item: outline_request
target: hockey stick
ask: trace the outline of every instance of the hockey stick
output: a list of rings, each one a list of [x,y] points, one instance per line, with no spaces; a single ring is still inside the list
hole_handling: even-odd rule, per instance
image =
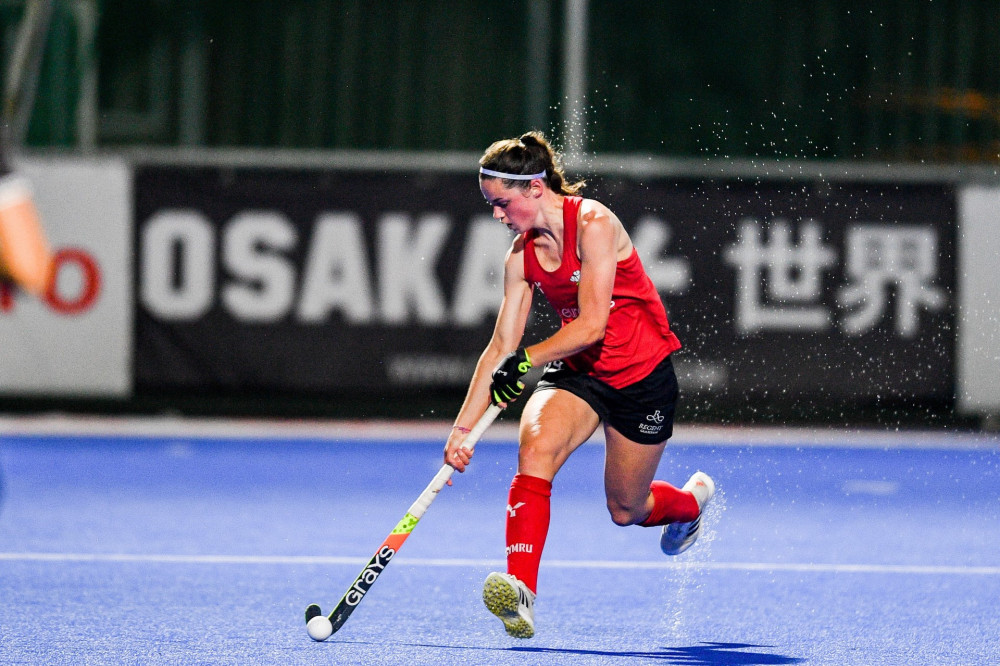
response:
[[[306,608],[305,617],[310,637],[318,641],[324,641],[344,624],[409,536],[421,518],[455,471],[451,465],[444,464],[378,549],[333,610],[327,617],[330,626],[321,620],[311,625],[310,621],[323,615],[320,605],[311,604]],[[483,415],[463,440],[462,447],[472,451],[481,436],[502,410],[499,406],[491,404]]]

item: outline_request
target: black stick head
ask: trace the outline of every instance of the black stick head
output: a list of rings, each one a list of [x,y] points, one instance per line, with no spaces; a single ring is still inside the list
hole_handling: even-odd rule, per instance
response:
[[[317,604],[310,604],[305,611],[305,621],[307,624],[313,618],[322,614],[321,607]]]

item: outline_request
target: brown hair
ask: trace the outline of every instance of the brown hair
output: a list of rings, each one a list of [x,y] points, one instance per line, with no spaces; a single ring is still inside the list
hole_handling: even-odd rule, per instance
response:
[[[485,152],[479,161],[480,167],[504,173],[522,175],[546,172],[546,182],[553,191],[561,195],[577,195],[584,187],[586,182],[582,180],[572,183],[567,183],[561,162],[561,156],[552,147],[541,132],[530,131],[515,139],[506,139],[494,142]],[[503,179],[506,188],[517,186],[525,189],[530,186],[530,181],[524,180]],[[493,177],[480,174],[480,178],[489,178]]]

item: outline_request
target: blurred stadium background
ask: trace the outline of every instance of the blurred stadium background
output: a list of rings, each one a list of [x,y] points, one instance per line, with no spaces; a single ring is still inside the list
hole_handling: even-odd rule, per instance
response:
[[[1000,286],[995,278],[1000,246],[1000,5],[985,0],[653,3],[600,0],[424,2],[156,0],[2,0],[0,10],[7,149],[29,180],[56,258],[53,282],[40,300],[4,283],[0,300],[0,410],[7,412],[160,413],[378,418],[449,418],[460,403],[473,363],[489,336],[499,294],[496,270],[510,239],[480,200],[475,173],[477,157],[489,142],[535,128],[547,132],[565,153],[568,170],[621,215],[643,254],[686,349],[676,356],[685,393],[680,421],[910,425],[996,429],[1000,410]],[[532,335],[553,325],[543,306],[532,319]]]

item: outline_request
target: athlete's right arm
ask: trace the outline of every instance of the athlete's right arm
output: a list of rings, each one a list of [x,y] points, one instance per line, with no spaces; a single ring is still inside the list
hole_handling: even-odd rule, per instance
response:
[[[472,427],[490,404],[489,390],[493,368],[509,353],[517,348],[523,336],[532,301],[532,288],[525,279],[523,267],[523,239],[519,236],[514,242],[505,259],[503,287],[504,295],[490,342],[480,356],[465,399],[445,448],[445,461],[461,473],[469,462],[471,453],[460,447],[467,429]]]

